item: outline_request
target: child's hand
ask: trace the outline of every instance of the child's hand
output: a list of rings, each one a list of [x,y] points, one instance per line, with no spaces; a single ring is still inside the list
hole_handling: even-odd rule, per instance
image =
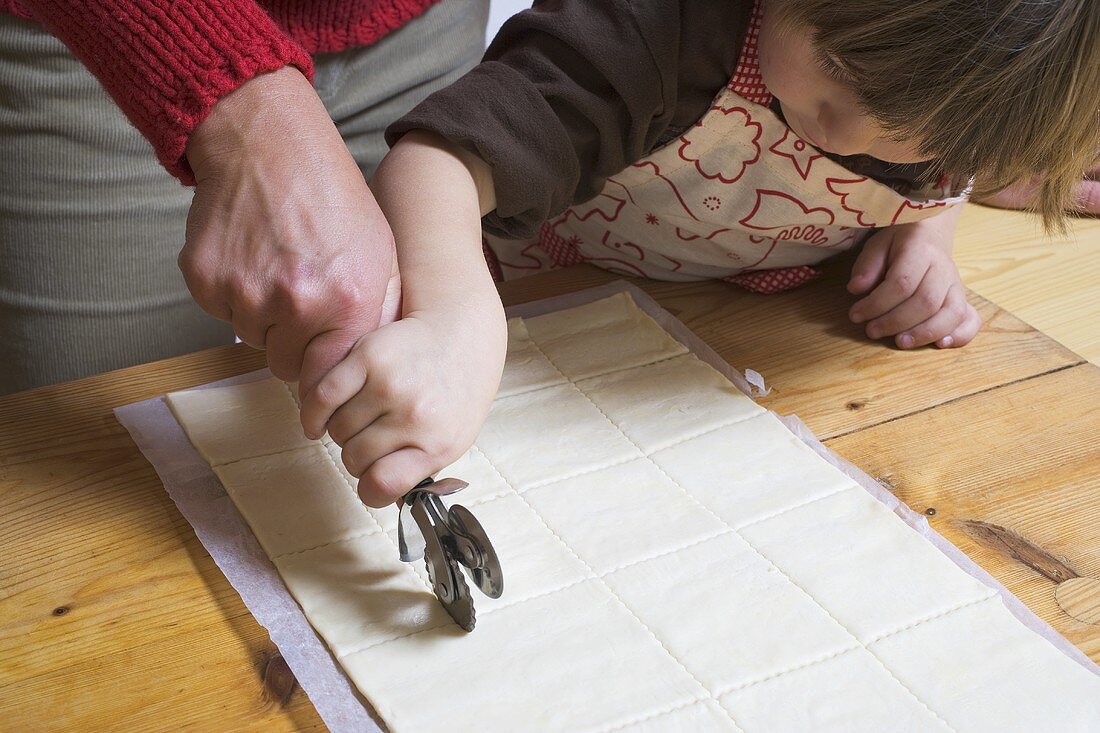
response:
[[[887,227],[874,234],[865,244],[853,267],[848,289],[852,294],[865,296],[850,307],[849,316],[854,323],[866,323],[866,335],[873,340],[893,335],[898,348],[908,349],[934,343],[939,348],[960,347],[971,341],[983,325],[979,314],[969,303],[957,269],[950,255],[956,214],[948,212],[916,223]]]
[[[334,367],[304,399],[300,413],[308,436],[318,437],[326,431],[343,448],[342,459],[349,472],[360,478],[359,496],[370,507],[388,506],[424,479],[453,462],[473,443],[487,414],[500,380],[506,347],[506,327],[498,300],[494,309],[470,303],[449,308],[411,314],[362,337],[343,361]]]

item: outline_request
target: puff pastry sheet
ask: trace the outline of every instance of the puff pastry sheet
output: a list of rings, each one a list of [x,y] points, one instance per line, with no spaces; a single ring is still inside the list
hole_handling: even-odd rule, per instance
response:
[[[837,732],[870,731],[1100,731],[1100,680],[1009,614],[996,592],[967,574],[848,477],[829,464],[620,294],[585,306],[509,323],[509,358],[500,393],[476,446],[445,472],[472,483],[453,499],[472,508],[497,546],[507,581],[501,600],[476,595],[477,629],[466,635],[448,618],[430,591],[423,566],[398,561],[395,510],[368,510],[360,504],[334,444],[302,438],[293,393],[277,380],[168,395],[169,404],[199,452],[210,463],[318,633],[391,731],[654,731]]]

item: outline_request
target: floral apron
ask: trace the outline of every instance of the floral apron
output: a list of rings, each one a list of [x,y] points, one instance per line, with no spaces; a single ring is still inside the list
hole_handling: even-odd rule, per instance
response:
[[[543,223],[537,240],[515,241],[485,235],[486,255],[497,279],[510,279],[546,269],[587,262],[620,274],[675,281],[722,279],[756,292],[773,293],[796,287],[821,274],[812,266],[857,245],[875,228],[917,221],[965,200],[965,191],[953,191],[947,180],[903,195],[882,183],[847,170],[795,134],[769,107],[772,99],[759,74],[756,45],[763,2],[757,0],[735,74],[697,123],[675,139],[608,179],[600,194]]]

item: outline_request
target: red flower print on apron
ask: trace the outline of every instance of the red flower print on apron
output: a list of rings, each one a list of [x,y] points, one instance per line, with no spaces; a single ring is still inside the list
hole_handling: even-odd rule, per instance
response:
[[[704,115],[684,133],[612,177],[597,196],[545,222],[535,241],[510,241],[486,235],[486,256],[502,277],[508,279],[545,269],[587,262],[626,275],[677,281],[721,279],[757,292],[775,293],[801,285],[821,274],[814,266],[857,245],[875,228],[923,219],[965,200],[966,191],[951,191],[945,180],[904,196],[886,185],[846,169],[800,138],[768,107],[773,100],[760,75],[757,60],[757,38],[763,7],[757,0],[735,74]]]

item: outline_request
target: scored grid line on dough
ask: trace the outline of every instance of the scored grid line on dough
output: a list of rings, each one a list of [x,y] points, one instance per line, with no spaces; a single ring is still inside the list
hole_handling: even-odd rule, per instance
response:
[[[543,525],[567,550],[577,560],[587,569],[604,588],[650,635],[673,661],[685,672],[728,717],[735,730],[744,733],[744,729],[739,725],[733,715],[720,704],[712,692],[669,650],[667,646],[648,625],[644,623],[630,607],[622,600],[599,574],[564,541],[522,494],[501,473],[496,465],[482,452],[493,471],[503,480],[528,507]],[[556,370],[558,368],[548,359],[532,336],[530,341]],[[559,375],[566,376],[558,369]]]
[[[960,602],[948,608],[925,616],[915,621],[881,633],[868,640],[865,644],[872,645],[892,636],[911,630],[919,626],[972,606],[978,605],[999,598],[998,593],[990,588],[990,595]]]
[[[369,530],[352,535],[298,550],[281,553],[269,556],[272,561],[298,555],[304,554],[313,551],[330,547],[338,544],[352,542],[359,539],[377,534],[383,531],[375,519],[376,526]]]
[[[827,615],[846,633],[870,654],[898,685],[930,713],[954,733],[959,733],[942,716],[904,684],[888,666],[864,644],[821,603],[731,525],[696,498],[671,476],[628,435],[604,411],[579,385],[563,373],[532,336],[531,341],[542,354],[574,388],[578,390],[641,454],[686,496],[697,505],[733,531],[758,555]],[[613,596],[650,632],[667,651],[667,647],[615,593],[611,590]],[[740,728],[731,712],[716,699],[720,696],[704,686],[711,698],[715,700],[729,716],[732,722]],[[698,682],[697,678],[686,667],[682,662],[669,652],[670,656]]]
[[[352,485],[348,477],[339,467],[331,451],[326,447],[324,451],[329,460],[332,465],[333,469],[347,485],[356,497],[358,497],[358,492],[356,487]],[[378,529],[386,538],[398,553],[400,553],[398,546],[389,536],[389,534],[385,532],[377,518],[369,510],[367,513]],[[429,592],[435,594],[431,586],[428,582],[412,569],[411,565],[403,563],[403,569],[413,574],[425,587]],[[330,544],[338,544],[339,541]]]
[[[650,362],[611,369],[585,376],[583,380],[596,379],[634,370],[640,370],[669,361],[690,356],[690,353],[678,353],[656,359]],[[502,402],[516,397],[530,395],[536,392],[564,385],[565,382],[551,384],[539,385],[498,396],[495,401]],[[530,337],[530,343],[534,343],[534,339]],[[570,379],[563,374],[564,379]]]
[[[499,610],[540,598],[555,593],[591,579],[601,579],[625,569],[671,555],[727,535],[737,535],[736,530],[728,525],[723,530],[616,566],[604,571],[590,575],[551,589],[507,603],[495,605],[481,612],[481,616],[487,616]],[[960,602],[926,615],[897,627],[880,633],[863,643],[872,644],[964,608],[997,598],[996,592],[991,590],[989,595]],[[727,687],[720,688],[719,696],[775,677],[828,659],[834,656],[861,647],[853,646],[841,648],[825,655],[800,662],[780,672],[769,673],[757,679]],[[748,526],[825,499],[857,487],[843,487],[831,493],[812,498],[759,520],[754,520],[742,526]],[[340,656],[347,656],[356,652],[440,628],[435,626],[403,634],[392,639],[382,639],[346,652]],[[505,491],[469,503],[469,506],[482,506],[517,494],[510,485]],[[349,536],[320,546],[282,555],[297,554],[357,539]],[[548,527],[551,532],[564,546],[569,545]],[[641,460],[635,457],[632,461]]]
[[[717,696],[692,673],[680,659],[670,651],[667,646],[648,625],[644,623],[630,607],[613,590],[601,576],[599,581],[613,598],[634,618],[637,623],[649,633],[654,640],[658,643],[668,656],[706,692],[708,698],[712,699],[722,710],[726,714],[736,730],[741,731],[745,730],[737,722],[732,713],[719,703]],[[523,494],[517,491],[517,495],[535,512],[543,523],[569,550],[572,554],[592,572],[595,572],[588,563],[584,560],[566,543],[558,535],[546,522],[530,503]],[[576,384],[571,378],[567,377],[545,353],[535,339],[531,336],[531,342],[547,361],[578,391],[587,398],[586,394]],[[649,459],[637,445],[624,434],[626,438],[644,458]],[[608,420],[622,435],[622,430],[613,421]],[[596,408],[603,414],[602,410],[589,399]],[[494,464],[494,470],[500,473]]]
[[[736,531],[742,530],[760,523],[774,519],[787,513],[801,509],[811,504],[831,498],[841,493],[855,489],[863,491],[858,485],[852,484],[835,489],[824,494],[814,496],[796,504],[744,522],[731,528]]]
[[[862,649],[857,639],[856,644],[839,648],[776,671],[769,672],[725,688],[717,694],[721,697],[735,691],[742,690],[794,672],[814,666]]]
[[[714,689],[723,691],[712,694],[708,688],[708,696],[695,700],[691,700],[671,706],[661,710],[652,711],[640,717],[634,716],[628,719],[622,719],[625,713],[621,712],[615,716],[620,721],[611,725],[605,720],[602,728],[592,727],[592,731],[601,730],[599,731],[617,730],[634,725],[645,720],[673,713],[678,710],[698,706],[699,709],[685,716],[677,716],[677,720],[683,719],[694,718],[697,712],[702,712],[704,707],[712,715],[716,713],[712,708],[712,704],[726,716],[720,720],[727,720],[731,723],[736,724],[723,704],[715,701],[715,696],[727,696],[736,691],[758,684],[762,681],[778,678],[785,674],[816,665],[832,658],[840,657],[849,652],[858,651],[861,647],[874,661],[867,660],[868,665],[873,664],[882,669],[889,677],[883,677],[873,672],[871,666],[867,667],[868,672],[889,685],[886,679],[892,679],[894,685],[899,685],[906,693],[926,710],[937,718],[941,724],[951,728],[949,724],[921,698],[897,678],[890,667],[879,656],[868,649],[868,645],[875,645],[887,638],[894,636],[900,639],[910,639],[915,638],[907,634],[899,636],[905,632],[921,627],[927,622],[946,617],[959,618],[958,616],[950,616],[955,612],[973,606],[979,606],[997,595],[991,594],[981,598],[973,599],[958,603],[953,606],[930,613],[925,614],[914,620],[887,631],[882,631],[873,637],[868,636],[866,641],[860,641],[858,637],[835,617],[823,604],[829,601],[827,596],[825,601],[819,601],[805,588],[794,582],[793,578],[768,557],[762,549],[755,546],[744,537],[737,530],[746,528],[774,517],[794,510],[811,503],[842,493],[846,488],[839,488],[824,495],[801,501],[797,505],[784,508],[777,511],[772,511],[769,515],[748,521],[738,522],[732,518],[729,522],[725,522],[713,512],[709,508],[703,499],[697,499],[688,493],[685,486],[668,475],[663,466],[652,456],[673,446],[663,446],[650,452],[642,451],[634,441],[622,431],[621,427],[594,402],[590,396],[571,379],[563,376],[563,378],[592,403],[602,415],[604,420],[608,421],[622,437],[629,441],[641,455],[621,462],[616,462],[610,465],[617,465],[645,458],[675,486],[688,497],[691,501],[713,516],[730,530],[717,533],[712,537],[702,539],[689,545],[698,544],[705,541],[729,534],[734,534],[739,536],[746,546],[766,563],[771,566],[785,578],[785,582],[797,590],[812,603],[819,608],[828,616],[833,619],[834,623],[855,639],[857,646],[842,648],[837,651],[831,651],[822,658],[821,656],[799,663],[793,667],[787,669],[769,673],[765,676],[747,681],[740,682],[731,687],[727,685],[715,684]],[[505,489],[492,496],[479,497],[475,502],[471,502],[471,505],[478,504],[484,504],[509,495],[515,493],[527,507],[555,538],[557,542],[562,544],[576,559],[586,566],[588,565],[577,556],[575,551],[551,528],[547,526],[541,515],[520,494],[515,488],[513,484],[502,477],[497,466],[478,446],[474,446],[474,450],[478,452],[489,469],[497,474],[504,482]],[[605,590],[635,619],[664,650],[675,661],[699,684],[699,680],[681,663],[670,654],[669,650],[662,640],[645,623],[641,621],[629,606],[605,585]],[[562,587],[541,592],[533,596],[516,601],[506,605],[510,607],[531,600],[563,591],[566,588],[586,582],[587,578],[582,578]],[[345,484],[355,493],[353,483],[336,464],[337,460],[331,451],[335,450],[335,446],[326,445],[325,452],[334,469],[341,474]],[[419,629],[408,634],[403,634],[379,641],[371,646],[387,643],[428,631],[437,629],[447,625],[447,621],[428,629]],[[907,675],[906,679],[931,699],[940,700],[942,695],[938,692],[933,692],[922,686],[922,678],[915,679]],[[651,560],[657,557],[674,554],[685,547],[669,549],[653,557],[643,558],[627,565],[633,565]],[[750,703],[751,712],[751,697],[747,700],[738,699],[726,701],[734,710],[741,709],[739,706],[746,702]],[[275,456],[290,452],[295,449],[289,448],[266,455]],[[372,520],[379,528],[383,527],[379,517],[371,513]],[[631,369],[643,370],[648,364],[613,371],[627,371]],[[622,568],[614,568],[600,574],[600,577],[616,572]],[[721,430],[723,426],[706,429],[702,434]],[[316,548],[309,548],[293,553],[285,553],[279,557],[289,554],[300,554]],[[667,361],[677,357],[668,357],[651,362],[651,364]],[[283,385],[296,405],[297,401],[293,399],[293,395],[288,385]],[[772,552],[770,544],[764,543],[761,547],[765,548],[768,552]],[[628,624],[628,619],[624,616],[622,620],[624,629]],[[792,565],[792,572],[800,577],[798,569]],[[824,670],[816,673],[819,677],[823,674],[833,674]],[[564,478],[553,479],[540,485],[566,479]],[[899,660],[895,654],[892,663],[898,664]],[[908,668],[899,665],[901,672],[906,672]],[[387,532],[387,539],[393,544],[393,539]],[[883,652],[887,658],[891,658],[884,647]],[[486,610],[486,614],[494,611],[496,607]],[[849,663],[840,664],[840,668],[845,668]],[[549,361],[549,357],[543,351],[543,357]],[[704,498],[708,502],[712,501],[714,497]],[[584,378],[588,379],[603,375],[595,375]],[[657,628],[661,628],[663,624],[658,621]],[[860,654],[859,659],[865,659],[864,655]],[[377,532],[369,532],[365,534],[373,535]],[[690,694],[689,690],[684,690],[684,694]],[[561,369],[557,369],[554,364],[556,370],[561,375]],[[731,424],[735,424],[744,420],[738,420]],[[890,618],[884,618],[883,621],[890,621]],[[748,716],[753,713],[744,711]],[[658,456],[661,460],[665,460],[663,456]],[[348,541],[352,538],[345,538],[344,541]],[[540,391],[536,389],[526,392]],[[789,560],[782,560],[785,564]],[[783,558],[782,554],[776,557]],[[685,482],[690,483],[685,477]],[[692,439],[689,437],[683,441]],[[838,608],[838,614],[842,609]],[[832,665],[828,669],[833,670]],[[601,470],[597,468],[592,471]],[[643,609],[644,605],[638,607]],[[249,456],[254,458],[259,456]],[[671,466],[669,470],[674,470]],[[642,704],[641,708],[646,707]]]
[[[674,448],[688,442],[710,434],[756,418],[761,415],[750,415],[689,434],[682,438],[654,449],[648,452],[644,451],[635,445],[640,454],[621,459],[599,464],[543,481],[535,482],[525,485],[520,489],[512,487],[515,481],[504,476],[488,456],[475,443],[470,450],[477,450],[493,468],[497,475],[519,494],[601,471],[645,458],[649,458],[654,454]],[[583,395],[583,391],[571,384],[579,392]],[[824,494],[814,499],[827,498]],[[553,387],[566,386],[562,384]]]
[[[641,723],[674,713],[687,708],[705,703],[712,698],[704,697],[698,699],[690,700],[672,705],[665,708],[650,712],[635,718],[631,718],[611,725],[598,728],[590,728],[583,733],[613,733],[629,726],[635,726]]]

